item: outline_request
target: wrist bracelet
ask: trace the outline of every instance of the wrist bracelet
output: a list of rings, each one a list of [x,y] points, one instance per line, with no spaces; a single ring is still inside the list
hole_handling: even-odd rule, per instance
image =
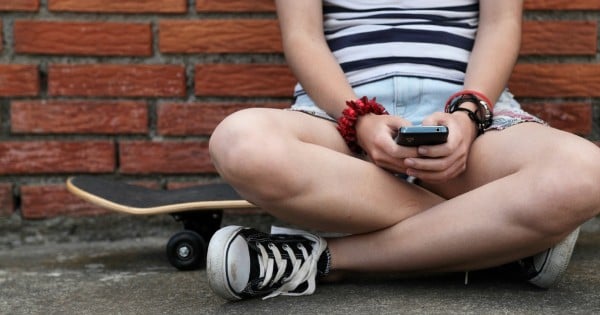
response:
[[[454,107],[450,113],[455,113],[453,112],[461,111],[467,113],[467,114],[470,119],[470,120],[474,122],[477,129],[477,134],[478,136],[484,133],[486,128],[478,116],[478,111],[480,110],[473,111],[467,108],[463,108],[456,106],[458,107]]]
[[[369,100],[365,95],[361,98],[353,101],[347,101],[346,103],[347,107],[343,110],[342,115],[338,120],[338,124],[337,129],[352,152],[359,154],[363,153],[363,149],[358,145],[356,131],[356,124],[359,117],[370,113],[378,115],[387,115],[388,113],[382,105],[376,102],[375,98]]]
[[[492,111],[494,106],[494,105],[488,97],[484,94],[478,91],[474,90],[470,90],[466,89],[468,90],[463,90],[456,93],[452,96],[451,95],[450,100],[463,95],[470,95],[486,105],[490,111]]]
[[[448,100],[445,107],[445,112],[452,113],[459,111],[467,112],[470,119],[475,123],[478,130],[478,135],[482,135],[487,127],[491,126],[493,118],[492,105],[488,98],[483,94],[479,92],[471,90],[463,90],[452,95]],[[477,106],[477,110],[473,111],[469,109],[458,107],[465,102],[469,102],[473,103]]]

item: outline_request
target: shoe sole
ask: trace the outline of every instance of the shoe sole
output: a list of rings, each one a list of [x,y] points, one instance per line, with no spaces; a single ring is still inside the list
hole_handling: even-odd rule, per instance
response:
[[[551,248],[545,263],[538,275],[530,279],[529,282],[543,289],[547,289],[554,285],[561,277],[565,272],[568,266],[579,234],[580,228],[578,228],[570,234],[561,242]]]
[[[216,294],[225,299],[234,301],[242,299],[230,288],[227,276],[227,250],[229,246],[238,233],[244,227],[236,226],[227,226],[217,231],[212,237],[209,244],[207,252],[207,261],[206,268],[209,286]]]

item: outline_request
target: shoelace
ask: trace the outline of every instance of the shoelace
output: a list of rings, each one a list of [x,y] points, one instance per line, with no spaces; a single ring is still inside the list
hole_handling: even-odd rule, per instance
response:
[[[282,247],[288,255],[287,259],[283,258],[279,248],[272,243],[267,244],[269,249],[273,254],[274,258],[270,258],[266,249],[261,243],[256,244],[260,252],[259,263],[259,276],[265,279],[257,286],[260,289],[273,285],[281,280],[283,285],[262,299],[266,299],[280,295],[301,295],[313,293],[315,288],[316,263],[317,259],[314,258],[314,252],[309,254],[305,247],[301,244],[296,245],[302,254],[302,259],[297,259],[294,252],[288,244],[283,244]],[[304,282],[308,282],[308,288],[301,292],[291,292]],[[292,270],[289,276],[284,278],[284,274],[289,262],[292,266]],[[275,266],[278,272],[273,275]]]

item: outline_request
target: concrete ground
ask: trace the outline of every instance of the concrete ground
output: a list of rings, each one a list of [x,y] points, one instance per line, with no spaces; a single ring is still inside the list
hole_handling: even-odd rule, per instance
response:
[[[426,277],[364,276],[336,284],[319,285],[314,295],[303,297],[279,297],[265,301],[253,300],[232,303],[220,299],[209,290],[205,270],[186,272],[178,271],[169,265],[164,253],[164,248],[168,235],[144,235],[109,241],[82,238],[78,241],[55,242],[42,244],[31,242],[8,246],[0,246],[0,314],[249,314],[492,314],[600,314],[600,272],[596,269],[600,264],[600,224],[595,221],[585,225],[581,234],[570,266],[562,282],[556,287],[547,291],[538,290],[512,277],[496,272],[471,272],[469,285],[464,285],[464,274],[450,274]]]

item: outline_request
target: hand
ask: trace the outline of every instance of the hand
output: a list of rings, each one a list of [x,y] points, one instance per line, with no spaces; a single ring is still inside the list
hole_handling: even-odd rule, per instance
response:
[[[414,158],[418,157],[417,148],[413,147],[400,146],[394,141],[394,137],[397,133],[399,127],[412,125],[411,122],[396,116],[368,114],[360,118],[357,123],[356,127],[358,143],[365,151],[372,162],[378,166],[397,173],[406,173],[407,166],[404,164],[405,158]]]
[[[406,159],[403,164],[407,167],[406,174],[418,178],[424,182],[433,183],[441,183],[453,179],[461,174],[466,170],[468,157],[471,145],[476,136],[476,130],[473,123],[466,114],[459,112],[452,114],[438,112],[431,115],[423,121],[423,125],[443,125],[449,128],[448,141],[444,144],[429,146],[420,146],[417,150],[419,157]]]

